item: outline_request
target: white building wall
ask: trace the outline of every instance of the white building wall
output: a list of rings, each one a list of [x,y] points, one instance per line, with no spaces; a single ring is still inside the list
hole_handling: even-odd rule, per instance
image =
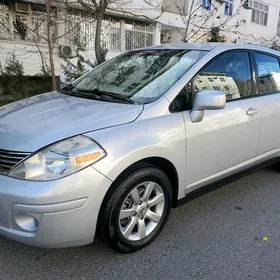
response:
[[[120,2],[110,6],[108,13],[113,14],[122,19],[120,22],[121,36],[120,50],[109,51],[106,58],[111,58],[125,51],[125,18],[129,17],[147,22],[154,22],[153,45],[159,45],[162,39],[162,43],[175,43],[182,42],[187,23],[190,4],[190,0],[130,0],[126,1],[120,0]],[[219,10],[207,22],[196,36],[190,40],[205,40],[206,37],[199,38],[201,33],[209,33],[211,26],[219,26],[222,22],[226,21],[221,29],[221,34],[226,36],[229,41],[237,40],[239,42],[269,44],[280,32],[278,26],[280,7],[280,0],[261,0],[261,2],[269,5],[269,13],[267,27],[251,22],[252,10],[247,10],[240,8],[242,0],[233,0],[233,12],[234,16],[230,19],[224,15],[224,4],[220,5]],[[36,46],[29,41],[20,41],[9,38],[5,39],[0,36],[0,62],[4,64],[7,57],[14,51],[17,58],[23,62],[26,75],[34,75],[40,73],[41,63],[41,58],[37,51]],[[200,8],[195,12],[195,16],[191,19],[197,26],[190,24],[189,30],[197,30],[200,25],[200,19],[198,15],[210,13]],[[61,75],[61,64],[63,61],[58,54],[58,45],[55,48],[55,66],[57,75]],[[46,44],[40,43],[40,48],[47,62],[48,60],[48,52]],[[93,62],[95,58],[94,49],[89,47],[86,56]],[[67,44],[69,38],[63,37],[59,40],[59,44]],[[59,28],[60,34],[65,32],[66,26],[60,23]],[[198,7],[202,2],[202,0],[196,0]],[[216,6],[217,0],[212,0]],[[180,12],[177,7],[181,7]],[[167,36],[162,35],[167,34]]]
[[[126,31],[131,29],[131,34],[136,36],[130,40],[131,42],[130,46],[137,46],[138,42],[141,46],[141,34],[148,34],[152,40],[149,42],[152,44],[160,44],[160,37],[161,25],[155,22],[159,12],[160,6],[156,6],[157,0],[151,0],[156,2],[148,5],[144,0],[135,0],[134,2],[128,1],[126,7],[118,5],[110,7],[107,12],[109,16],[114,15],[119,20],[120,26],[120,47],[117,49],[111,49],[110,44],[106,58],[109,59],[114,57],[127,50],[127,44]],[[10,34],[0,31],[0,61],[3,66],[7,58],[13,53],[15,53],[17,59],[23,63],[24,69],[26,75],[36,75],[40,73],[42,62],[38,50],[31,37],[21,41],[20,38],[15,38],[13,34],[13,19],[11,14],[6,24],[9,26]],[[59,57],[59,45],[69,44],[69,40],[72,36],[70,33],[66,36],[61,36],[54,48],[54,59],[56,75],[61,75],[61,64],[63,63],[63,59]],[[95,60],[94,41],[94,22],[90,23],[93,28],[91,28],[91,46],[88,46],[84,57],[94,63]],[[65,33],[69,27],[65,25],[66,14],[60,11],[59,23],[57,27],[58,36],[65,34]],[[38,44],[40,50],[44,57],[45,61],[49,64],[48,47],[44,40],[40,40]],[[132,21],[140,23],[144,25],[149,24],[153,25],[153,30],[148,28],[144,31],[140,28],[146,28],[141,26],[137,27],[130,25],[126,23],[126,18],[130,18]],[[7,13],[7,7],[0,4],[0,20],[4,20],[1,17],[1,13]],[[111,31],[109,26],[105,31],[107,38],[111,38]],[[31,23],[30,16],[23,14],[24,17],[28,17],[27,22]]]
[[[254,23],[251,21],[252,15],[252,10],[247,10],[242,7],[244,1],[240,0],[233,0],[233,16],[225,16],[224,13],[225,4],[218,4],[217,0],[212,0],[212,4],[219,8],[217,12],[210,11],[200,8],[202,0],[195,0],[196,2],[192,11],[196,10],[191,17],[191,22],[189,27],[189,31],[192,30],[196,31],[201,28],[196,37],[192,37],[192,40],[195,40],[201,36],[201,34],[209,32],[209,31],[212,26],[220,26],[222,23],[221,34],[226,36],[230,42],[236,39],[239,42],[247,42],[263,44],[273,40],[279,32],[278,24],[280,7],[280,0],[263,0],[257,1],[263,4],[269,5],[268,19],[267,26]],[[166,10],[161,16],[159,20],[162,24],[162,31],[171,32],[171,42],[182,42],[183,38],[184,30],[186,27],[190,12],[190,5],[191,1],[187,0],[188,6],[185,2],[183,8],[177,7],[177,13],[169,11],[174,11],[174,6],[172,3],[173,0],[164,0],[165,4]],[[207,24],[201,24],[206,17],[212,13],[213,16],[208,19]],[[189,9],[184,13],[186,5]],[[179,5],[181,0],[176,0]],[[199,40],[204,40],[207,38],[202,38]]]
[[[38,49],[32,44],[27,42],[0,40],[0,50],[1,48],[0,57],[1,66],[5,66],[5,60],[11,56],[11,54],[15,53],[16,59],[23,63],[24,70],[26,75],[40,75],[41,69],[41,58],[39,54]],[[42,54],[48,60],[48,49],[46,45],[40,43],[39,47]],[[61,68],[60,64],[60,60],[55,59],[54,64],[55,62],[55,67],[58,73],[60,73]],[[56,50],[54,56],[57,57],[59,52]],[[49,64],[49,61],[45,61]]]
[[[13,42],[5,40],[0,40],[0,62],[4,67],[6,59],[10,57],[12,53],[15,53],[16,57],[19,61],[23,63],[24,70],[26,75],[42,75],[41,70],[42,60],[41,62],[41,57],[36,46],[34,44],[27,42],[19,42],[21,41]],[[59,57],[58,47],[54,47],[54,60],[56,75],[61,75],[61,64],[64,62],[62,58]],[[48,48],[46,44],[40,44],[39,47],[41,52],[44,57],[46,63],[49,65],[49,59]],[[94,49],[90,49],[85,53],[85,58],[90,60],[93,63],[95,59]],[[113,58],[122,52],[107,52],[107,59]]]
[[[246,10],[242,8],[239,14],[233,17],[232,21],[241,22],[240,26],[231,30],[224,32],[224,34],[232,38],[236,39],[240,42],[248,43],[249,42],[257,44],[263,44],[271,42],[277,35],[278,22],[279,18],[280,0],[263,0],[258,2],[265,4],[269,6],[267,26],[263,25],[252,22],[252,10]],[[236,12],[236,8],[241,4],[239,0],[239,4],[238,1],[234,1],[238,6],[234,8]],[[243,23],[244,19],[246,21]],[[234,33],[237,32],[237,34]]]

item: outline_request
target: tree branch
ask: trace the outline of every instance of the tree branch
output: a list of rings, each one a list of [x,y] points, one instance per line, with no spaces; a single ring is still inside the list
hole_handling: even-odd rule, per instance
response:
[[[188,41],[187,36],[188,38],[188,32],[190,20],[190,16],[189,15],[189,20],[187,21],[187,25],[185,31],[184,38],[183,39],[184,43],[186,41],[187,42]],[[191,7],[190,6],[190,11],[192,11],[194,3],[194,0],[192,0]]]
[[[196,41],[208,35],[211,31],[208,29],[212,29],[210,28],[205,26],[207,22],[214,14],[215,13],[211,13],[204,21],[202,24],[198,25],[194,23],[192,24],[199,29],[195,31],[188,39],[189,40],[191,39],[203,29],[207,29],[208,30],[206,34],[201,35],[198,39],[194,40]],[[227,17],[225,20],[215,27],[220,28],[220,27],[225,26],[225,24],[237,15],[240,11],[242,6],[239,6],[239,7],[235,13],[231,16]],[[217,9],[217,7],[214,8]]]

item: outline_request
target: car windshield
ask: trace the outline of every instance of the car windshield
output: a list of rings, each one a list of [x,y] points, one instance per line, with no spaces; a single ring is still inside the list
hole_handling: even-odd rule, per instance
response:
[[[206,51],[190,50],[180,50],[150,50],[132,51],[119,56],[104,63],[91,71],[72,85],[71,89],[72,93],[86,94],[89,97],[97,93],[105,93],[113,94],[117,97],[125,98],[137,103],[142,104],[150,103],[158,99],[168,91],[191,67],[207,53]]]

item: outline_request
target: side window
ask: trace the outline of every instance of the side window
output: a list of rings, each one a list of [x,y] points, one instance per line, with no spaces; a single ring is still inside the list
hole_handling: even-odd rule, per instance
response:
[[[195,92],[203,90],[221,90],[226,94],[227,100],[232,100],[247,97],[252,95],[252,79],[250,61],[248,52],[239,51],[237,52],[232,51],[221,55],[217,57],[213,60],[200,71],[193,80]]]
[[[271,93],[275,92],[280,91],[280,71],[279,60],[276,58],[268,55],[256,53],[255,55],[255,59],[257,68],[257,74],[258,86],[259,94]]]
[[[177,96],[173,101],[171,104],[171,108],[172,112],[179,112],[181,111],[190,110],[192,106],[192,84],[190,81],[184,88]]]

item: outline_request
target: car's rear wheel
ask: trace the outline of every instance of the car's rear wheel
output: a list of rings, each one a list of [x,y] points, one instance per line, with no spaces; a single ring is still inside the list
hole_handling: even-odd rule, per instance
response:
[[[156,167],[148,166],[150,167],[143,167],[124,177],[106,197],[102,205],[99,223],[101,232],[106,241],[114,250],[125,253],[136,251],[150,244],[159,234],[163,228],[168,218],[171,209],[172,189],[171,183],[165,173]]]

